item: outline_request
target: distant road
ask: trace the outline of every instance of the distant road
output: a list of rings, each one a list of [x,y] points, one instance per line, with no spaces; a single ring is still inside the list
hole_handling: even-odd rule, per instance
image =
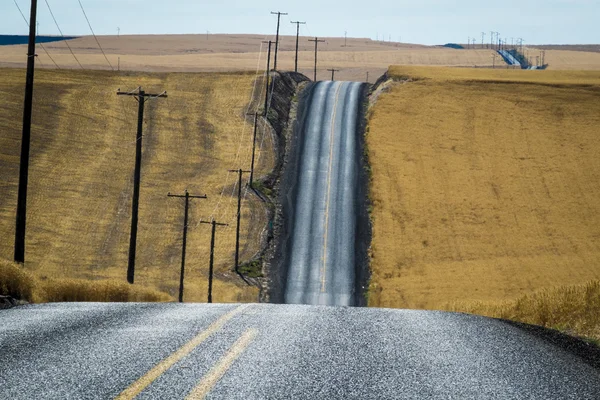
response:
[[[295,168],[295,172],[287,177],[291,190],[286,195],[290,203],[289,211],[286,216],[290,227],[284,257],[284,270],[288,272],[285,290],[285,304],[339,305],[346,306],[355,305],[355,248],[357,204],[357,189],[359,173],[359,161],[357,119],[361,99],[362,83],[324,81],[313,85],[306,101],[306,113],[301,123],[296,145],[298,147],[297,164],[287,168]]]
[[[287,305],[113,304],[75,304],[71,303],[20,307],[0,312],[0,399],[170,399],[199,398],[238,399],[367,399],[371,398],[442,399],[600,399],[600,372],[570,353],[504,322],[466,315],[437,312]]]

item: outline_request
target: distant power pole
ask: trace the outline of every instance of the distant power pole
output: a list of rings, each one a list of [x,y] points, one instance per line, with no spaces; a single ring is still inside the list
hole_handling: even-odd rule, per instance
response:
[[[494,36],[494,32],[492,31],[490,31],[490,49],[493,49]]]
[[[229,172],[233,172],[238,173],[238,191],[237,214],[236,236],[235,257],[235,272],[240,274],[239,269],[239,244],[240,234],[241,212],[241,203],[242,181],[242,175],[245,173],[251,173],[251,171],[245,171],[241,169],[237,170],[229,170]]]
[[[294,21],[290,22],[297,25],[296,45],[295,52],[295,72],[298,72],[298,60],[299,42],[299,33],[300,25],[302,24],[306,24],[306,22],[296,21]]]
[[[118,38],[120,38],[120,27],[117,27],[118,34]]]
[[[26,85],[25,90],[22,135],[19,175],[18,195],[16,215],[16,223],[14,249],[14,261],[18,263],[25,263],[26,215],[29,163],[30,155],[31,130],[35,63],[35,50],[36,36],[37,0],[32,0],[31,5],[29,28],[29,35],[27,59]]]
[[[185,263],[186,249],[187,236],[188,224],[189,200],[192,199],[205,199],[208,197],[206,195],[198,196],[194,196],[190,195],[186,188],[184,195],[173,195],[170,193],[168,193],[167,197],[184,198],[185,200],[184,222],[183,229],[183,237],[182,252],[181,267],[180,276],[179,299],[179,303],[183,302],[184,282]]]
[[[339,72],[341,70],[337,69],[327,69],[328,72],[329,70],[332,74],[332,76],[331,80],[334,81],[334,76],[335,72]]]
[[[137,92],[121,92],[119,88],[117,95],[131,96],[135,97],[139,104],[138,111],[138,123],[136,139],[136,159],[134,177],[134,191],[132,203],[132,217],[130,237],[129,257],[128,262],[127,279],[130,284],[134,284],[134,276],[137,236],[138,216],[141,173],[142,145],[142,139],[144,110],[145,102],[153,98],[167,98],[166,91],[160,94],[150,94],[143,91],[140,86]]]
[[[252,187],[253,183],[254,173],[255,162],[256,140],[257,136],[257,132],[258,118],[259,114],[258,113],[254,113],[252,114],[246,114],[249,115],[253,115],[254,117],[254,121],[253,142],[252,149],[251,168],[249,181],[249,185]]]
[[[482,49],[485,48],[485,37],[486,33],[484,32],[482,32]]]
[[[344,34],[344,39],[345,39],[344,43],[344,47],[347,47],[347,31],[345,31]]]
[[[268,51],[267,63],[266,74],[266,92],[265,96],[264,113],[265,118],[267,115],[267,110],[269,97],[270,75],[270,69],[271,51],[272,41],[263,41],[263,43],[268,43],[269,46]]]
[[[212,303],[212,289],[214,266],[214,254],[215,240],[216,226],[228,226],[227,224],[219,223],[214,220],[209,222],[205,221],[201,221],[201,223],[206,224],[210,224],[212,227],[211,235],[210,252],[209,266],[208,289],[208,303]]]
[[[467,45],[467,49],[471,48],[470,47],[471,42],[471,38],[469,36],[468,38]]]
[[[310,42],[314,42],[315,44],[315,54],[314,73],[314,80],[316,83],[317,79],[317,61],[318,47],[318,43],[326,42],[324,41],[326,40],[321,40],[316,37],[314,38],[316,39],[309,39]]]
[[[369,71],[367,71],[366,74],[366,82],[369,83]]]
[[[274,68],[272,69],[277,70],[277,63],[278,51],[279,37],[280,23],[280,19],[281,15],[288,15],[287,13],[277,12],[272,12],[270,13],[278,16],[277,29],[275,45]]]

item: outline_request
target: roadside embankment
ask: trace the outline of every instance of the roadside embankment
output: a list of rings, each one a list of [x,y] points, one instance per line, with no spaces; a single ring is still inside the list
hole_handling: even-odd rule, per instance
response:
[[[392,67],[388,73],[394,81],[379,97],[369,112],[368,148],[372,174],[371,191],[373,232],[369,302],[370,306],[422,309],[447,309],[449,304],[474,304],[460,310],[488,314],[483,304],[502,304],[501,309],[519,308],[525,300],[518,300],[533,293],[560,292],[556,287],[580,287],[600,278],[600,206],[596,200],[600,193],[597,127],[600,122],[600,75],[596,72],[576,72],[504,70]],[[542,324],[548,310],[563,307],[560,294],[532,299],[525,316],[507,313],[506,318]],[[580,329],[578,323],[554,322],[549,324],[591,336],[592,328]],[[581,297],[579,305],[590,304],[590,312],[598,312],[597,306]],[[577,296],[587,292],[577,289],[568,296]],[[541,317],[528,317],[537,312]]]

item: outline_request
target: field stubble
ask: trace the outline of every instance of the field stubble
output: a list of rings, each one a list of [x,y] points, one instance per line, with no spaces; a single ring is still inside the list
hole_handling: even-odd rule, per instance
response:
[[[142,176],[136,270],[136,284],[166,292],[173,296],[177,293],[182,241],[183,200],[167,198],[167,192],[182,194],[186,188],[193,194],[208,194],[208,200],[191,200],[186,267],[185,301],[205,301],[211,227],[197,223],[202,219],[215,218],[230,225],[216,233],[216,281],[214,285],[214,299],[218,302],[257,301],[258,290],[242,283],[232,271],[235,236],[236,193],[234,189],[235,176],[225,170],[249,165],[252,127],[244,118],[255,78],[253,74],[185,74],[113,73],[98,71],[37,71],[34,104],[27,230],[26,269],[41,279],[68,278],[95,280],[113,279],[124,280],[127,263],[138,104],[130,97],[116,95],[117,87],[127,91],[141,86],[148,92],[168,91],[168,99],[154,99],[147,103],[144,124]],[[0,167],[2,174],[0,181],[0,258],[8,259],[12,257],[20,143],[24,69],[6,69],[1,71],[0,90],[5,106],[0,111]],[[249,259],[258,251],[260,231],[249,226],[266,226],[266,215],[262,203],[248,193],[242,209],[242,259]],[[271,137],[259,135],[260,150],[257,176],[269,171],[273,163]]]
[[[600,72],[550,72],[532,74],[528,71],[501,71],[431,68],[392,67],[389,74],[405,82],[394,84],[390,91],[381,95],[370,113],[368,144],[372,169],[371,193],[373,205],[372,277],[368,301],[372,306],[432,309],[458,309],[448,304],[463,304],[461,310],[489,309],[506,307],[506,303],[537,291],[560,286],[584,285],[600,278],[600,166],[597,136],[600,121]]]

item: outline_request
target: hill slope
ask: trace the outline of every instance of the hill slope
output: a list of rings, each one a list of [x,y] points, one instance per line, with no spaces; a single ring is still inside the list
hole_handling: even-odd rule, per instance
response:
[[[562,285],[578,285],[600,277],[600,171],[598,129],[600,122],[600,74],[596,72],[548,72],[533,75],[528,71],[509,71],[392,67],[391,75],[403,81],[381,96],[371,111],[368,141],[373,177],[372,191],[374,228],[373,235],[373,273],[369,301],[372,306],[437,309],[456,301],[494,301],[511,300],[535,290]]]
[[[128,91],[140,86],[149,92],[168,91],[169,98],[151,100],[146,107],[143,144],[142,178],[136,283],[160,289],[174,295],[178,287],[184,200],[167,198],[167,192],[182,193],[186,188],[193,194],[207,194],[210,199],[191,201],[186,280],[186,301],[205,301],[210,235],[210,227],[198,224],[201,218],[213,216],[223,222],[235,222],[236,203],[231,195],[235,178],[225,170],[247,165],[251,143],[251,127],[243,118],[253,87],[254,76],[241,74],[159,74],[68,71],[38,71],[35,87],[29,195],[26,267],[41,277],[66,277],[92,279],[114,278],[124,280],[127,263],[137,116],[137,104],[132,97],[116,96],[117,87]],[[24,70],[9,69],[0,71],[0,93],[3,97],[3,106],[0,110],[0,239],[0,258],[12,259],[12,252],[20,144]],[[219,231],[217,235],[215,301],[256,301],[258,290],[248,287],[232,276],[235,225]],[[257,239],[266,223],[262,206],[249,195],[244,203],[242,233],[243,257],[250,258],[257,249]],[[268,135],[263,143],[259,173],[267,170],[272,161]]]

